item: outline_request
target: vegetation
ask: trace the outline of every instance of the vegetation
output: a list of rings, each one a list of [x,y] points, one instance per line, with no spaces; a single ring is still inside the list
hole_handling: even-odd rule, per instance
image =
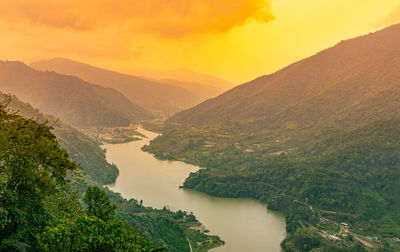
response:
[[[66,160],[73,159],[78,175],[71,179],[71,183],[77,179],[83,182],[79,185],[67,186],[68,191],[62,194],[54,195],[45,200],[47,206],[52,209],[51,214],[56,215],[51,223],[45,225],[39,230],[46,230],[36,237],[39,231],[34,229],[31,232],[36,245],[32,245],[32,241],[27,242],[26,238],[14,234],[18,239],[10,238],[2,239],[1,243],[7,251],[14,249],[18,251],[40,249],[44,251],[110,251],[114,250],[147,251],[155,245],[146,241],[147,240],[160,244],[158,252],[166,248],[170,251],[189,251],[189,247],[186,232],[193,225],[201,225],[194,216],[180,211],[175,213],[165,209],[159,210],[148,207],[144,207],[134,199],[128,200],[123,199],[120,194],[114,193],[108,190],[104,191],[95,186],[100,186],[114,182],[118,174],[116,166],[106,163],[104,152],[95,141],[51,116],[42,114],[31,106],[22,102],[13,96],[1,95],[3,99],[8,101],[7,110],[22,121],[28,121],[34,125],[40,125],[34,121],[42,121],[42,126],[54,133],[61,146],[70,152],[70,156],[65,152]],[[222,244],[218,237],[203,235],[198,237],[189,236],[189,241],[193,243],[210,241],[211,247],[216,247]],[[10,226],[3,226],[15,216],[9,216],[9,211],[4,208],[0,208],[1,227],[7,230]],[[85,211],[80,205],[79,200],[82,190],[88,187],[83,200]],[[20,215],[26,215],[30,208],[21,208]],[[34,152],[36,148],[43,148],[39,146],[31,146],[30,151]],[[30,120],[23,119],[15,114],[31,118]],[[58,204],[64,205],[62,211],[57,208]],[[7,148],[3,140],[0,148]],[[82,167],[84,173],[81,172],[76,163]],[[44,126],[50,122],[54,127]],[[19,204],[23,205],[25,199],[21,199]],[[57,141],[54,140],[54,146],[58,146]],[[15,129],[15,134],[22,133]],[[21,172],[18,167],[15,172]],[[71,207],[70,211],[63,209]],[[49,189],[51,194],[56,194]],[[15,146],[21,144],[16,142]],[[38,201],[32,199],[33,203]],[[131,242],[120,242],[126,240]],[[5,131],[3,136],[7,136]]]
[[[145,207],[140,203],[133,199],[127,200],[122,198],[119,194],[108,191],[108,195],[110,199],[117,207],[116,211],[119,218],[125,222],[130,224],[138,229],[139,233],[149,240],[161,244],[166,247],[171,251],[190,251],[188,240],[191,244],[204,243],[209,243],[209,248],[219,247],[224,243],[216,236],[209,236],[205,234],[196,235],[196,236],[190,234],[191,227],[201,225],[193,214],[181,211],[173,212],[165,208],[161,210],[154,209],[150,207]]]
[[[269,204],[269,208],[287,213],[287,223],[288,239],[304,225],[328,230],[332,234],[336,232],[333,228],[320,224],[321,217],[340,224],[342,222],[350,223],[354,233],[366,236],[377,236],[380,241],[375,243],[377,248],[385,241],[396,248],[400,248],[391,239],[400,236],[400,203],[399,199],[400,177],[400,161],[399,157],[400,145],[400,119],[377,121],[354,130],[334,135],[322,140],[311,143],[298,150],[286,154],[274,155],[268,153],[244,153],[233,147],[224,149],[224,156],[217,153],[221,151],[217,146],[202,157],[198,154],[203,147],[196,144],[195,140],[187,142],[191,147],[180,153],[177,158],[186,157],[186,161],[213,168],[203,169],[196,173],[192,173],[184,183],[184,187],[195,189],[215,196],[234,197],[248,197],[258,199]],[[156,150],[157,142],[144,148],[152,151]],[[161,158],[169,157],[164,152],[156,153]],[[354,240],[351,247],[358,246],[358,240]]]
[[[97,187],[88,187],[83,199],[86,206],[84,214],[72,219],[71,216],[63,217],[55,227],[47,227],[45,231],[38,236],[39,243],[42,250],[47,251],[167,251],[166,249],[162,249],[157,245],[147,241],[143,238],[139,236],[138,232],[129,225],[116,218],[114,214],[115,206],[111,204],[105,192]]]
[[[99,143],[88,137],[79,131],[52,116],[41,113],[38,109],[33,108],[32,106],[21,101],[16,96],[8,96],[0,93],[0,97],[4,99],[10,99],[6,109],[9,111],[13,111],[26,118],[33,119],[42,123],[48,122],[53,127],[52,131],[56,136],[62,147],[66,149],[69,152],[71,159],[80,165],[87,176],[86,179],[90,181],[99,183],[101,185],[113,183],[118,175],[118,170],[116,166],[108,163],[105,159],[105,154],[104,150],[100,148]]]
[[[225,243],[216,236],[211,236],[211,237],[202,232],[198,230],[191,229],[187,229],[185,232],[186,236],[187,236],[193,250],[194,251],[201,252],[205,252],[209,250],[210,249],[221,246]]]
[[[127,226],[114,217],[113,209],[103,191],[97,188],[89,188],[84,197],[87,210],[81,207],[79,198],[81,171],[78,165],[70,160],[68,153],[60,146],[50,127],[5,111],[4,107],[0,107],[0,207],[0,251],[118,251],[122,250],[143,251],[151,251],[160,247],[140,237],[132,227]],[[104,209],[101,211],[93,211],[93,209]]]
[[[105,159],[105,150],[102,149],[97,142],[76,130],[70,127],[58,127],[54,126],[54,133],[59,140],[61,145],[70,153],[72,160],[80,164],[87,176],[87,180],[95,181],[101,185],[114,183],[119,173],[119,172],[116,166],[108,163]]]
[[[133,129],[122,129],[116,128],[111,130],[106,136],[103,132],[103,134],[99,140],[104,143],[117,144],[126,143],[134,141],[138,141],[142,139],[147,137],[145,136],[139,132]]]
[[[142,149],[155,154],[157,158],[180,160],[208,168],[189,175],[183,186],[218,196],[255,198],[267,203],[269,208],[283,212],[287,215],[287,238],[282,244],[287,251],[302,251],[314,248],[357,249],[360,242],[362,247],[377,249],[400,249],[396,238],[400,237],[400,194],[399,126],[400,110],[399,68],[395,67],[400,50],[400,44],[392,40],[400,37],[400,25],[395,25],[376,33],[342,42],[336,46],[296,63],[273,74],[262,77],[233,89],[218,97],[207,101],[189,110],[177,114],[165,122],[163,134]],[[297,247],[296,236],[312,237],[309,248]],[[341,221],[350,224],[350,230],[339,229]],[[314,242],[315,228],[322,239],[320,243]],[[340,235],[340,241],[329,241],[329,235]]]

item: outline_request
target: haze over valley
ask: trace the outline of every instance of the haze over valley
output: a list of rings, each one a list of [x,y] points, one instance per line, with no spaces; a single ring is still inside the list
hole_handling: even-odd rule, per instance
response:
[[[171,79],[154,80],[144,77],[139,77],[115,72],[91,66],[83,63],[75,62],[71,60],[60,58],[55,58],[50,60],[45,60],[32,63],[31,66],[36,69],[41,70],[53,71],[64,74],[77,76],[89,82],[97,84],[107,88],[112,88],[124,94],[131,101],[152,112],[155,116],[164,118],[182,110],[189,108],[209,98],[216,96],[226,90],[226,87],[208,86],[207,83],[195,83],[192,81],[183,81]]]
[[[400,252],[400,10],[398,0],[375,1],[255,0],[144,1],[139,4],[129,1],[16,1],[0,0],[0,206],[0,251],[40,251],[235,252]]]

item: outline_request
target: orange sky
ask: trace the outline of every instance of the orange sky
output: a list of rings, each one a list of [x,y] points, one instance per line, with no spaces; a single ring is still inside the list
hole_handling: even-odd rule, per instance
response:
[[[150,68],[162,70],[177,68],[185,68],[216,75],[236,83],[242,83],[264,74],[268,74],[302,58],[309,56],[342,40],[373,31],[400,21],[400,4],[398,0],[267,0],[148,0],[144,1],[132,0],[0,0],[0,59],[28,61],[53,57],[65,57],[116,70],[135,68]]]

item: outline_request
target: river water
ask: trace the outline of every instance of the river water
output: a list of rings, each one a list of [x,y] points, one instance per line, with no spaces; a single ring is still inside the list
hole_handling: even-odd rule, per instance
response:
[[[174,211],[179,209],[194,213],[198,220],[210,230],[210,234],[218,235],[221,239],[225,241],[225,245],[212,250],[212,252],[276,252],[281,251],[280,244],[284,237],[285,229],[285,219],[281,214],[267,210],[266,205],[252,199],[235,199],[214,197],[191,190],[179,188],[190,173],[197,171],[198,167],[178,161],[160,161],[150,154],[142,151],[141,147],[159,134],[141,129],[139,131],[149,138],[124,144],[110,144],[101,146],[107,150],[107,160],[117,165],[120,172],[115,184],[107,186],[112,190],[121,193],[124,198],[134,198],[139,201],[143,200],[143,205],[161,209],[165,206]]]

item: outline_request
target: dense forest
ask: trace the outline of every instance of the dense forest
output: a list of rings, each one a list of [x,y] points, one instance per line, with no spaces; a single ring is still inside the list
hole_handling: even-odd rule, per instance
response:
[[[35,120],[41,123],[47,123],[53,127],[52,131],[57,137],[62,147],[66,149],[70,153],[71,159],[80,165],[87,176],[86,175],[86,180],[95,181],[101,184],[109,184],[114,182],[118,175],[118,170],[116,166],[108,163],[105,159],[105,155],[104,150],[100,148],[99,143],[85,135],[76,129],[64,123],[64,122],[53,116],[41,113],[38,109],[33,108],[30,104],[24,103],[15,96],[4,95],[0,93],[0,99],[9,99],[6,110],[17,113],[17,114],[26,118]]]
[[[0,176],[1,180],[0,197],[0,247],[1,251],[116,251],[120,250],[147,251],[158,250],[160,246],[152,243],[141,237],[133,227],[125,224],[115,217],[114,207],[110,202],[105,192],[97,187],[88,187],[84,193],[81,188],[82,173],[80,168],[75,162],[71,162],[68,154],[59,144],[50,127],[30,119],[25,119],[13,113],[7,113],[2,105],[0,109]],[[83,206],[80,201],[78,196],[83,193]]]
[[[400,249],[391,239],[400,236],[400,158],[400,119],[394,119],[374,122],[354,130],[330,136],[325,139],[311,143],[296,151],[289,154],[283,152],[272,155],[268,153],[244,153],[234,147],[224,149],[224,155],[220,155],[221,149],[210,150],[207,156],[201,156],[195,151],[186,150],[184,157],[186,161],[208,168],[191,174],[184,183],[184,187],[195,189],[215,196],[240,198],[245,197],[254,198],[267,203],[269,208],[283,212],[287,215],[287,226],[288,238],[304,225],[312,227],[327,228],[319,226],[321,217],[331,220],[338,223],[345,222],[350,224],[353,232],[362,235],[378,237],[379,241],[388,243],[395,248]],[[151,145],[143,149],[155,152],[157,157],[173,159],[174,155],[155,151]],[[187,145],[196,150],[196,144],[189,139]],[[352,246],[357,246],[357,241]]]
[[[37,223],[29,223],[29,207],[18,209],[19,217],[14,212],[26,198],[15,198],[19,203],[11,202],[7,203],[7,197],[13,196],[4,190],[1,195],[2,206],[1,211],[2,220],[1,251],[34,251],[38,250],[51,251],[111,251],[115,250],[144,251],[190,251],[188,240],[193,244],[211,239],[213,248],[223,244],[219,237],[196,233],[189,227],[201,225],[192,214],[180,211],[174,212],[165,209],[159,210],[144,206],[140,203],[133,199],[127,200],[120,195],[105,189],[98,189],[104,185],[114,182],[118,174],[118,169],[105,161],[105,154],[97,142],[53,117],[42,113],[28,104],[22,102],[15,97],[1,94],[2,100],[6,107],[1,107],[3,112],[1,119],[5,127],[9,127],[12,123],[9,118],[13,118],[22,124],[26,123],[30,127],[42,127],[46,133],[46,137],[51,138],[52,144],[49,150],[58,150],[66,163],[72,166],[73,172],[64,175],[61,179],[69,181],[62,188],[63,192],[59,192],[53,188],[49,188],[46,196],[35,198],[43,203],[40,210],[43,216],[35,216],[36,219],[41,218],[43,223],[40,230],[33,229],[29,226],[22,231],[13,231],[11,227],[18,225],[14,221],[26,225],[37,225]],[[5,154],[0,157],[7,161],[7,155],[16,155],[6,151],[10,144],[17,146],[30,141],[38,134],[33,130],[22,128],[14,122],[13,135],[7,131],[2,131],[3,136],[1,144]],[[41,161],[54,162],[49,164],[49,169],[58,162],[58,156],[51,156],[47,153],[38,153],[43,160],[32,160],[37,167],[25,176],[33,176],[30,181],[23,181],[14,183],[43,183],[54,178],[44,178],[44,182],[36,181],[37,178],[42,178],[42,172],[50,176],[53,171],[41,171]],[[106,218],[95,219],[99,215],[87,214],[89,206],[85,197],[87,188],[91,188],[93,196],[97,198],[92,202],[102,204],[91,207],[107,210]],[[18,166],[9,167],[10,171],[6,170],[5,166],[1,169],[2,186],[7,187],[5,183],[9,180],[8,176],[25,172],[25,162]],[[45,148],[47,143],[44,138],[34,145],[27,145],[25,150],[18,154],[21,160],[29,159],[36,149]],[[102,242],[106,236],[111,244],[88,244],[92,240]],[[50,215],[55,216],[53,222],[45,223]],[[30,232],[30,238],[18,232]],[[131,243],[116,245],[125,239]],[[13,141],[14,137],[20,137],[22,142]],[[96,233],[99,228],[104,229],[104,233]],[[28,198],[30,194],[28,190],[23,196]],[[74,236],[82,236],[82,241]],[[41,231],[43,235],[38,236]]]

